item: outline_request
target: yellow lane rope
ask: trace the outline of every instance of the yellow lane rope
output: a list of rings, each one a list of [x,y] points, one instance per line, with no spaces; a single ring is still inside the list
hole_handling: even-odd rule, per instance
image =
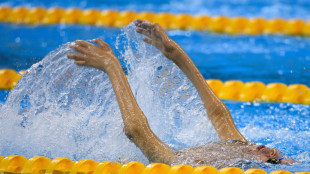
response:
[[[310,105],[310,89],[306,85],[302,84],[292,84],[288,86],[282,83],[270,83],[266,85],[261,82],[247,82],[245,83],[240,81],[234,80],[223,82],[219,80],[213,79],[205,80],[211,88],[218,97],[222,99],[232,100],[247,101],[254,102],[252,101],[265,102],[288,102],[293,103]],[[17,72],[11,69],[0,69],[0,89],[9,90],[13,88],[21,77],[24,71]]]
[[[203,15],[193,16],[189,14],[156,13],[150,12],[121,11],[111,10],[105,10],[101,11],[97,9],[88,9],[70,8],[66,9],[57,7],[48,9],[41,7],[35,7],[31,8],[23,7],[14,7],[0,6],[0,22],[4,22],[21,24],[38,25],[63,24],[77,24],[94,25],[112,27],[121,27],[127,25],[136,19],[145,19],[150,21],[159,23],[162,26],[167,29],[195,30],[234,34],[278,34],[299,35],[310,36],[310,22],[305,21],[298,19],[287,20],[279,18],[270,19],[238,17],[231,18],[226,16],[213,16]]]
[[[215,167],[209,166],[205,166],[193,167],[189,165],[177,165],[169,166],[165,164],[159,163],[152,163],[146,166],[139,162],[129,162],[122,165],[120,163],[113,161],[105,161],[100,163],[92,160],[84,159],[86,160],[73,161],[67,158],[58,157],[53,160],[45,157],[39,156],[32,157],[28,160],[26,157],[18,155],[10,155],[5,158],[2,156],[0,156],[0,173],[7,173],[11,174],[15,173],[26,174],[103,174],[107,173],[112,174],[177,174],[244,174],[267,174],[264,170],[260,169],[249,169],[246,171],[242,171],[242,169],[235,167],[227,167],[223,168],[218,171]],[[288,171],[279,170],[270,172],[270,174],[293,174]],[[310,172],[297,172],[294,174],[309,174]]]

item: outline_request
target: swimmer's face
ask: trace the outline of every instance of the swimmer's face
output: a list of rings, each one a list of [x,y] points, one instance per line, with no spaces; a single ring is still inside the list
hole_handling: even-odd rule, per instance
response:
[[[267,159],[273,158],[278,159],[282,158],[282,156],[280,150],[275,148],[269,148],[263,145],[260,145],[256,147],[256,150],[258,154],[261,161],[263,162],[267,162],[269,160]],[[280,164],[291,164],[296,162],[292,159],[282,159],[280,162]]]
[[[277,158],[277,159],[281,158],[280,150],[275,148],[269,148],[263,145],[257,146],[257,149],[256,149],[258,153],[259,157],[262,162],[266,162],[269,160],[267,159],[273,158]]]

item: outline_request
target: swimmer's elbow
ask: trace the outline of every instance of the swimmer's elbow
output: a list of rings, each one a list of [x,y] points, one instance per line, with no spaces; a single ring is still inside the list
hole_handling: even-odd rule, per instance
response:
[[[127,138],[132,141],[133,137],[132,132],[128,131],[129,130],[124,129],[124,132]]]
[[[129,116],[127,117],[131,119],[128,119],[124,120],[124,132],[127,137],[131,140],[133,140],[140,137],[145,135],[145,132],[149,130],[149,127],[148,122],[146,118],[143,114],[141,111],[141,113],[142,117],[137,117],[137,115]]]
[[[133,139],[137,133],[137,129],[133,127],[131,127],[125,126],[124,128],[124,132],[128,139],[131,139],[129,140],[133,141]]]
[[[147,131],[142,129],[144,128],[144,126],[136,125],[129,125],[128,127],[128,125],[124,127],[124,132],[128,139],[130,139],[130,140],[135,142],[138,138],[139,139],[143,138],[143,131]]]

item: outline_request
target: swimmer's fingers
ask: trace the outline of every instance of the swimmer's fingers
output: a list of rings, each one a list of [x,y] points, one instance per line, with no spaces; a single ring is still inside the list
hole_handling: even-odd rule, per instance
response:
[[[149,22],[150,23],[149,21],[142,19],[137,19],[136,22],[137,23]]]
[[[86,65],[86,61],[84,60],[78,60],[74,61],[76,65],[77,65],[81,66]]]
[[[83,54],[71,53],[67,53],[67,57],[70,59],[73,59],[75,64],[81,66],[86,66],[86,64],[85,55]]]
[[[153,45],[153,43],[151,39],[147,38],[143,38],[143,41],[149,44]]]
[[[94,39],[93,42],[98,44],[100,47],[105,48],[110,48],[110,46],[100,38],[96,38],[98,39]]]
[[[148,30],[152,28],[153,27],[153,23],[150,22],[142,19],[138,19],[135,24],[137,27],[140,27],[144,29],[148,29]]]
[[[161,26],[157,23],[152,23],[148,21],[144,20],[140,20],[138,19],[136,23],[135,24],[135,25],[144,29],[150,32],[151,32],[162,31],[160,30],[164,31]]]
[[[151,33],[144,29],[139,28],[135,30],[137,31],[135,32],[137,32],[144,35],[148,37],[151,37]]]
[[[152,23],[148,21],[143,19],[137,19],[135,23],[137,25],[144,23],[146,23],[150,24]]]
[[[87,48],[91,46],[92,44],[86,41],[80,40],[76,40],[74,43],[77,45],[79,45],[83,47],[86,47]]]
[[[157,23],[151,23],[150,25],[142,23],[143,24],[136,25],[142,27],[137,29],[136,28],[136,32],[137,32],[153,39],[156,38],[160,38],[167,37],[167,35],[163,28]],[[149,27],[146,27],[147,26]]]
[[[70,59],[73,59],[78,61],[81,60],[85,60],[85,55],[84,54],[72,53],[67,53],[67,57]]]
[[[69,47],[76,51],[81,53],[85,53],[84,54],[89,52],[88,49],[88,48],[83,47],[79,45],[78,45],[74,44],[76,45],[72,45]]]

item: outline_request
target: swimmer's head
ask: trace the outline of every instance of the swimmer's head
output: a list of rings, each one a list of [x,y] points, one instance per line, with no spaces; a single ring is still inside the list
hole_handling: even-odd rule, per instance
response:
[[[282,156],[280,150],[275,148],[269,148],[263,145],[258,145],[260,146],[256,146],[255,152],[256,151],[259,157],[260,161],[275,164],[291,164],[296,162],[292,159],[288,159],[282,158]]]

